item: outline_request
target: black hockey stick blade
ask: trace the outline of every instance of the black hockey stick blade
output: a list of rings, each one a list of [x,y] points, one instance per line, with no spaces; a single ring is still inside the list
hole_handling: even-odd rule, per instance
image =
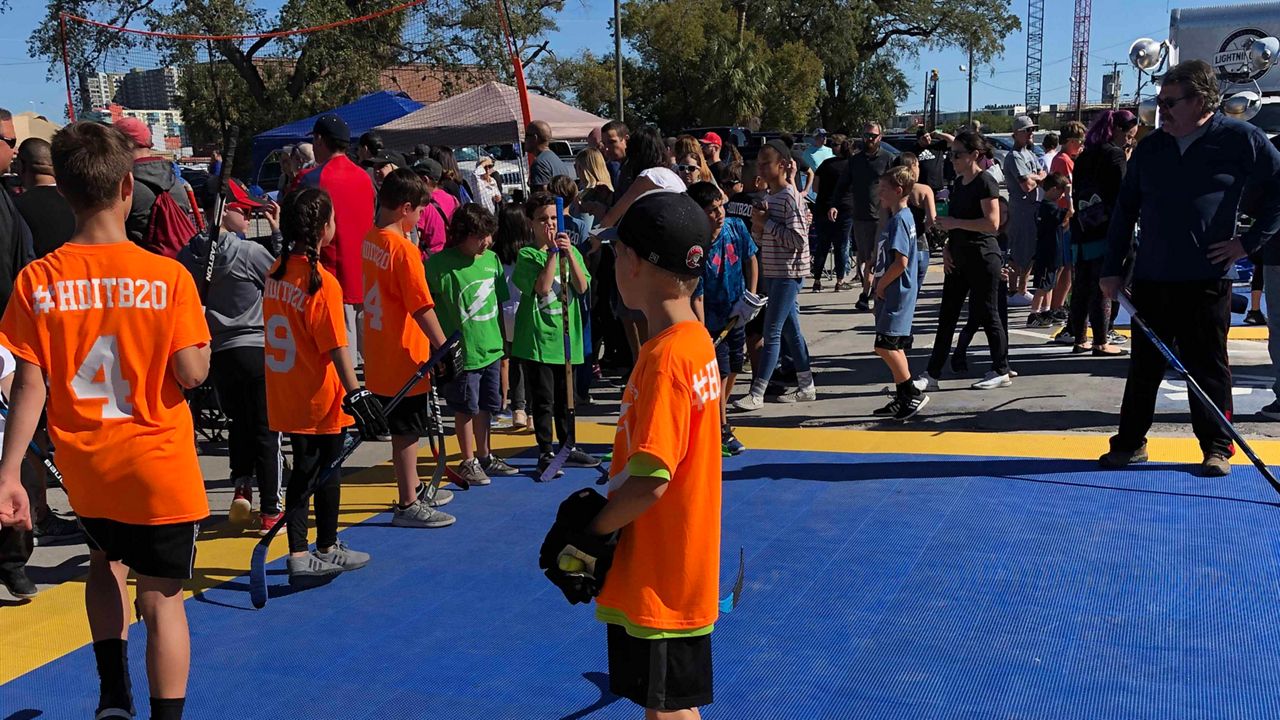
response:
[[[739,566],[736,580],[730,594],[721,599],[719,605],[720,612],[725,614],[730,613],[738,606],[743,588],[745,573],[744,549],[740,546],[739,561]]]
[[[1138,314],[1127,292],[1122,292],[1118,297],[1119,302],[1130,315],[1132,324],[1137,326],[1147,338],[1165,358],[1168,364],[1185,382],[1189,390],[1210,412],[1214,419],[1243,452],[1275,491],[1280,494],[1280,482],[1217,406],[1211,400],[1168,346],[1158,337]]]
[[[286,507],[286,516],[258,541],[251,554],[249,575],[250,597],[253,606],[259,610],[266,605],[269,597],[266,572],[267,555],[271,542],[296,511],[306,512],[312,495],[333,477],[339,475],[343,464],[360,444],[360,440],[349,436],[344,442],[343,449],[338,458],[318,476],[291,509]],[[461,339],[460,331],[450,336],[444,345],[436,349],[384,408],[384,412],[389,413],[400,403],[407,394]]]

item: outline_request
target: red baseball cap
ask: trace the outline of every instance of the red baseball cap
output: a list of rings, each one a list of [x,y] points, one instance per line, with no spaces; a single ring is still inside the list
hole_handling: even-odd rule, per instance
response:
[[[701,138],[700,143],[708,145],[714,145],[719,147],[723,147],[723,143],[720,136],[714,132],[708,132]]]
[[[114,123],[114,127],[120,131],[133,142],[136,147],[143,148],[150,148],[152,145],[152,134],[150,128],[138,118],[134,117],[125,117]]]
[[[239,180],[232,178],[228,183],[230,192],[227,201],[227,207],[238,210],[249,211],[265,207],[261,198],[255,198],[244,184]]]

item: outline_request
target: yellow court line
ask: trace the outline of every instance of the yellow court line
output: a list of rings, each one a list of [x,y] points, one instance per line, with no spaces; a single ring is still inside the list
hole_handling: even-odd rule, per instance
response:
[[[1267,341],[1269,338],[1269,328],[1266,326],[1230,326],[1228,333],[1228,340],[1259,341]],[[1127,327],[1115,327],[1116,332],[1123,336],[1132,337],[1132,330]]]
[[[793,451],[1087,459],[1095,458],[1107,449],[1106,434],[994,433],[742,427],[735,432],[749,448]],[[5,638],[5,650],[0,655],[0,685],[91,642],[83,604],[83,576],[44,591],[30,603],[0,609],[0,637]],[[198,548],[196,576],[188,585],[187,597],[229,580],[247,570],[250,554],[258,538],[254,533],[242,533],[225,522],[207,528]],[[396,497],[389,465],[383,464],[344,477],[342,525],[361,523],[386,510]],[[1202,458],[1194,438],[1149,438],[1149,451],[1154,460],[1173,462],[1197,462]],[[532,434],[494,433],[493,449],[504,456],[526,450],[532,445]],[[606,444],[612,441],[615,429],[611,424],[581,422],[577,434],[583,443]],[[1262,457],[1280,457],[1280,440],[1255,440],[1251,444]],[[274,560],[286,554],[287,542],[278,537],[269,559]],[[1248,464],[1239,454],[1232,462]],[[421,453],[430,461],[425,441]],[[457,446],[450,440],[451,453]]]

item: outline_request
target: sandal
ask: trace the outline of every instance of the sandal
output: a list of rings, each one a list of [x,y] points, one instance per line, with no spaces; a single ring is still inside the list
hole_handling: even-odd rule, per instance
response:
[[[1103,346],[1093,348],[1092,353],[1095,356],[1104,356],[1111,357],[1127,355],[1128,351],[1121,348],[1116,348],[1109,345],[1103,345]]]
[[[1074,354],[1081,354],[1090,352],[1094,349],[1092,345],[1078,345],[1073,345],[1072,352]]]

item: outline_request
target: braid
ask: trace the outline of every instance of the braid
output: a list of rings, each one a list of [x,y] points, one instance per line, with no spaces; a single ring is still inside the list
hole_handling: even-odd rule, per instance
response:
[[[304,254],[310,265],[308,281],[308,294],[315,294],[321,287],[321,276],[319,270],[319,245],[333,212],[332,202],[327,192],[318,188],[303,188],[286,196],[281,210],[281,231],[285,244],[280,265],[272,275],[273,279],[280,279],[284,276],[289,257],[295,254]]]

